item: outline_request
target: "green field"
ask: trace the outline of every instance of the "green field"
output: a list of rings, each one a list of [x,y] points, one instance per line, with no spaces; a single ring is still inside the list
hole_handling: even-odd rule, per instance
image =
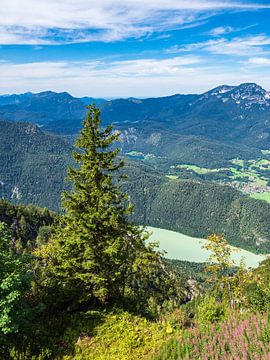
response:
[[[231,166],[224,167],[220,168],[212,168],[214,169],[205,168],[190,164],[177,164],[171,167],[171,171],[174,171],[178,172],[182,170],[187,170],[192,171],[199,175],[203,175],[229,171],[231,174],[227,176],[227,180],[235,182],[243,182],[243,181],[251,183],[258,187],[265,187],[269,179],[270,161],[264,157],[260,159],[253,160],[233,159],[231,161]],[[177,174],[171,173],[175,176]]]
[[[270,192],[264,192],[262,193],[255,193],[251,194],[251,197],[257,199],[267,201],[269,204],[270,202]]]
[[[205,239],[201,239],[188,236],[180,233],[159,228],[151,227],[147,227],[151,234],[150,241],[158,241],[160,245],[159,244],[159,249],[166,252],[165,257],[171,259],[184,260],[194,262],[205,262],[207,259],[210,253],[202,248],[202,246],[206,241]],[[241,249],[231,247],[237,251],[234,251],[232,257],[236,264],[239,265],[242,258],[244,259],[245,264],[249,267],[257,267],[260,261],[264,260],[264,256],[255,254],[251,252]]]

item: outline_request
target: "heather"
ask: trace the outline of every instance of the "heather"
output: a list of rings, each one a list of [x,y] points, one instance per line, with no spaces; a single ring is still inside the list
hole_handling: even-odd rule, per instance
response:
[[[229,360],[270,359],[270,319],[269,314],[261,314],[259,313],[242,315],[237,312],[232,312],[226,319],[220,323],[206,325],[202,328],[201,324],[197,324],[191,328],[183,331],[172,337],[161,350],[154,355],[152,359],[171,359],[187,359],[185,360],[198,359],[208,360],[212,359]]]

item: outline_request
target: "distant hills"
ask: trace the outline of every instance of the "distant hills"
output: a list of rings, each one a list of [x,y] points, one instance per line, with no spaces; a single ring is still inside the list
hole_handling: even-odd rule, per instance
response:
[[[43,126],[52,122],[59,122],[63,124],[67,121],[74,121],[80,124],[85,115],[85,105],[95,102],[99,105],[107,100],[101,99],[95,99],[87,97],[84,97],[80,99],[72,96],[68,92],[57,93],[50,91],[47,91],[34,94],[30,92],[22,94],[4,95],[0,96],[0,120],[19,121],[25,121],[32,122],[41,126]]]
[[[48,91],[36,94],[29,93],[18,95],[12,95],[0,96],[0,119],[11,121],[29,121],[39,125],[48,132],[64,135],[74,135],[78,133],[81,127],[81,122],[85,115],[85,104],[95,101],[101,109],[104,124],[114,123],[115,127],[121,131],[121,141],[120,146],[124,154],[133,151],[141,152],[145,155],[150,154],[159,167],[168,167],[176,163],[191,163],[201,166],[214,167],[226,164],[231,159],[237,157],[248,159],[260,156],[261,150],[270,148],[270,93],[254,83],[247,83],[236,86],[222,85],[203,94],[179,95],[158,98],[140,99],[131,98],[107,101],[103,99],[83,98],[76,98],[65,92],[59,93]]]
[[[113,121],[122,133],[124,151],[134,150],[153,154],[157,156],[166,157],[175,162],[184,162],[213,167],[218,164],[223,165],[232,157],[253,158],[258,157],[261,149],[270,149],[270,100],[269,93],[256,84],[243,84],[236,87],[222,86],[201,95],[177,95],[165,98],[138,100],[131,99],[123,100],[116,100],[103,104],[102,109],[103,118],[106,122]]]
[[[170,180],[161,172],[141,162],[126,159],[126,166],[124,171],[130,178],[123,183],[123,188],[130,196],[131,202],[135,205],[133,219],[138,223],[179,231],[192,236],[205,237],[213,232],[224,233],[232,244],[251,250],[270,251],[270,232],[269,221],[270,205],[263,201],[252,199],[238,191],[228,186],[223,186],[205,181],[183,180]],[[8,200],[16,204],[33,204],[60,211],[61,193],[68,184],[64,182],[67,166],[71,161],[72,146],[61,137],[43,132],[38,126],[30,123],[24,123],[0,121],[0,197]]]

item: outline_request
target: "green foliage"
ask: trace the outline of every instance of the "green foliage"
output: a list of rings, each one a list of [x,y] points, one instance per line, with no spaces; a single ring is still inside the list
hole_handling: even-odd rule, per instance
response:
[[[231,247],[228,244],[223,234],[222,236],[213,234],[209,237],[207,242],[201,247],[206,250],[211,252],[208,258],[207,263],[208,272],[209,271],[223,275],[228,269],[232,268],[235,264],[233,260],[231,260],[231,255],[233,251]]]
[[[253,311],[259,311],[261,312],[268,311],[270,307],[270,259],[267,259],[262,262],[258,268],[251,271],[246,271],[244,279],[245,280],[241,279],[241,285],[242,305],[246,308],[250,309]]]
[[[32,311],[26,300],[26,296],[31,287],[31,282],[33,278],[33,274],[28,265],[30,259],[26,255],[15,252],[11,246],[11,234],[2,222],[0,225],[0,337],[1,345],[5,344],[6,338],[7,335],[17,333],[29,325],[30,321],[31,321]]]
[[[15,206],[4,200],[0,200],[0,221],[6,223],[11,232],[13,247],[19,250],[24,249],[31,251],[39,243],[46,242],[53,231],[53,226],[58,223],[58,215],[45,208],[38,208],[32,205],[19,205]]]
[[[162,173],[142,163],[127,160],[125,171],[129,176],[129,181],[123,181],[123,191],[129,194],[131,201],[135,206],[132,218],[138,224],[147,224],[181,232],[195,237],[207,237],[214,231],[218,233],[224,233],[230,243],[253,251],[268,252],[269,248],[270,229],[268,223],[269,204],[251,199],[232,188],[217,185],[203,181],[167,181]],[[0,156],[1,183],[0,188],[1,197],[8,199],[17,204],[22,203],[30,203],[60,211],[60,194],[68,184],[64,185],[64,178],[66,174],[67,162],[71,163],[72,146],[59,137],[44,133],[36,126],[31,124],[0,122],[1,133]],[[183,146],[192,150],[192,144],[202,146],[198,138],[193,141],[186,141]],[[190,151],[195,159],[201,151]],[[177,153],[182,153],[182,149],[172,148]],[[171,142],[168,140],[168,146],[172,147]],[[206,157],[210,158],[208,152]]]
[[[97,360],[103,360],[107,359],[114,360],[134,360],[145,359],[152,351],[157,346],[161,346],[168,336],[166,332],[167,325],[159,323],[152,322],[141,317],[122,311],[106,313],[102,316],[102,320],[95,328],[94,333],[87,331],[87,322],[85,321],[84,331],[79,334],[75,337],[76,326],[66,332],[63,339],[73,339],[74,353],[70,355],[63,356],[63,360],[85,360],[91,358]]]
[[[215,298],[211,296],[205,296],[203,300],[199,305],[197,311],[198,311],[197,316],[199,324],[203,327],[204,326],[210,323],[220,321],[225,318],[226,313],[226,309],[225,304],[218,302],[217,302]]]
[[[129,222],[128,217],[132,209],[127,203],[127,196],[120,191],[120,187],[113,174],[123,166],[123,162],[116,159],[119,150],[110,147],[119,136],[111,131],[113,127],[109,126],[103,131],[100,126],[100,111],[94,106],[90,106],[83,130],[76,143],[77,150],[74,154],[74,158],[79,167],[69,169],[69,179],[73,184],[73,189],[69,192],[64,193],[63,205],[66,211],[62,225],[54,238],[37,253],[43,260],[44,267],[40,267],[45,277],[51,281],[54,287],[61,287],[64,301],[68,300],[75,303],[99,301],[103,303],[120,301],[125,297],[132,299],[136,298],[139,304],[145,302],[146,292],[157,277],[157,272],[162,271],[160,255],[153,251],[153,246],[144,244],[148,235],[141,229]],[[149,296],[153,293],[149,290]]]
[[[178,260],[166,259],[166,262],[172,267],[173,271],[177,272],[177,273],[181,274],[182,277],[186,279],[186,280],[191,279],[195,280],[201,283],[205,281],[207,277],[207,275],[205,272],[205,263],[201,263],[185,261]]]
[[[268,252],[270,248],[270,233],[269,220],[270,204],[258,200],[252,199],[248,196],[228,186],[223,186],[206,182],[202,182],[187,180],[168,180],[161,178],[157,172],[155,176],[153,169],[148,175],[148,170],[142,167],[140,176],[132,177],[132,172],[127,169],[130,181],[123,184],[123,189],[130,194],[131,200],[135,205],[132,219],[141,223],[156,227],[177,231],[192,236],[202,238],[206,238],[214,232],[221,234],[223,233],[230,244],[249,250],[257,252]]]

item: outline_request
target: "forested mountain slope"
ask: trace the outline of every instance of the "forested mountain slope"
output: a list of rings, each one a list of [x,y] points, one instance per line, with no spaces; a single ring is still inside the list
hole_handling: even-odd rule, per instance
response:
[[[18,94],[0,96],[0,117],[5,120],[14,121],[29,121],[41,125],[45,125],[51,122],[58,122],[65,126],[64,124],[69,121],[75,122],[77,124],[77,128],[81,128],[81,122],[85,115],[85,105],[95,102],[99,105],[106,101],[103,99],[95,99],[90,97],[76,98],[66,92],[58,93],[51,91],[45,91],[38,93],[33,93],[29,92],[24,94]]]
[[[0,222],[4,222],[8,226],[11,231],[12,241],[12,245],[15,249],[20,250],[27,248],[29,250],[33,249],[38,243],[40,244],[44,241],[46,241],[53,230],[53,225],[57,224],[59,216],[55,213],[45,208],[39,208],[32,205],[14,205],[4,200],[0,200]]]
[[[247,83],[236,86],[221,86],[200,95],[193,95],[187,96],[181,95],[177,95],[165,98],[136,100],[137,99],[115,100],[104,103],[102,107],[103,120],[114,122],[121,125],[128,123],[130,127],[138,127],[137,122],[147,124],[152,123],[156,128],[163,124],[167,128],[175,131],[180,135],[190,135],[213,139],[225,142],[238,142],[262,148],[269,147],[270,141],[270,124],[269,120],[270,110],[270,93],[265,90],[256,84],[251,83]]]
[[[214,232],[225,234],[230,242],[241,247],[261,251],[270,248],[270,225],[269,221],[270,205],[265,202],[253,199],[228,186],[222,186],[206,182],[199,182],[188,180],[169,180],[164,174],[145,164],[132,160],[126,160],[126,166],[123,172],[128,174],[129,180],[124,182],[123,189],[129,194],[131,201],[134,205],[134,214],[133,218],[137,223],[150,225],[178,231],[192,236],[205,237]],[[71,158],[72,146],[59,137],[44,133],[36,125],[23,123],[0,122],[0,165],[1,197],[10,200],[14,203],[34,204],[54,210],[60,210],[61,194],[65,185],[64,179],[66,175],[67,165]]]
[[[263,201],[257,201],[228,186],[222,186],[207,182],[201,182],[189,180],[168,180],[153,170],[149,171],[147,167],[142,167],[134,163],[128,165],[125,170],[129,175],[129,181],[123,185],[125,191],[129,193],[134,206],[134,212],[133,219],[139,223],[177,231],[194,237],[208,237],[213,233],[224,234],[230,243],[243,248],[259,251],[270,252],[270,223],[269,219],[270,209],[270,204]]]
[[[1,198],[8,199],[15,203],[31,203],[49,208],[54,210],[58,210],[60,205],[60,194],[63,189],[68,160],[71,158],[72,146],[67,143],[62,139],[56,136],[44,133],[36,125],[28,123],[19,123],[0,121],[0,194]]]

